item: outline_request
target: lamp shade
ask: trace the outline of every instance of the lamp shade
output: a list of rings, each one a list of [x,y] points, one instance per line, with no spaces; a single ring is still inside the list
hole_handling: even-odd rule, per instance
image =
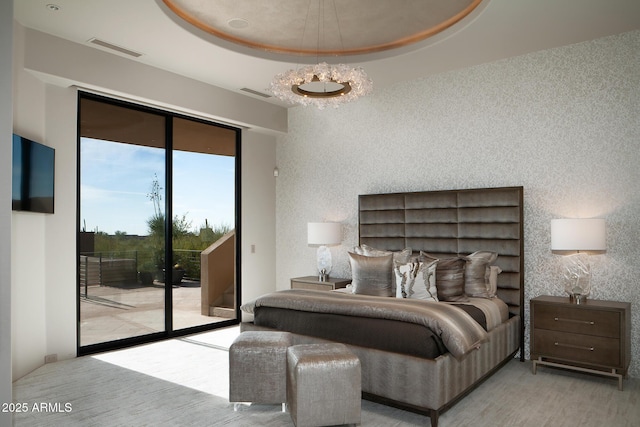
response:
[[[592,218],[590,219],[555,219],[551,220],[551,250],[564,251],[602,251],[606,250],[606,240],[605,223],[604,219],[598,218]]]
[[[313,245],[327,245],[338,244],[342,242],[342,232],[340,223],[326,222],[319,223],[308,223],[308,244]]]

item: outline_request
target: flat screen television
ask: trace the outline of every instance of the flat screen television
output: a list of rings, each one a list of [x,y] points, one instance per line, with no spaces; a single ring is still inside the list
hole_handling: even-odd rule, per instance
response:
[[[13,133],[12,172],[12,210],[48,213],[54,213],[54,181],[55,149],[17,135]]]

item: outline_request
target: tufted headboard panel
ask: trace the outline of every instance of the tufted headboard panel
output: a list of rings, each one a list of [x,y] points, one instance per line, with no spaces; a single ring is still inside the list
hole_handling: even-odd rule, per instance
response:
[[[499,255],[496,263],[503,271],[498,277],[498,296],[507,303],[511,314],[521,316],[521,329],[524,336],[524,247],[523,224],[523,186],[494,188],[359,195],[359,242],[376,248],[397,251],[410,247],[415,252],[424,251],[441,258],[468,254],[480,250],[496,251]]]

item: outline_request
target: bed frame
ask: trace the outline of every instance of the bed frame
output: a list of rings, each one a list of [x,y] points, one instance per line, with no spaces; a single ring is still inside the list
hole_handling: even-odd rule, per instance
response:
[[[359,195],[359,242],[380,249],[398,251],[408,247],[415,252],[423,251],[441,258],[467,254],[480,250],[496,251],[499,255],[496,263],[503,271],[498,277],[498,296],[509,305],[509,321],[489,332],[489,342],[463,359],[458,361],[448,353],[432,360],[356,346],[348,346],[361,360],[363,398],[429,415],[433,427],[437,427],[439,415],[445,411],[520,352],[520,360],[524,362],[524,250],[523,227],[523,187],[504,187],[499,188]],[[324,342],[320,338],[294,335],[294,343]],[[242,330],[262,329],[250,323],[242,323]]]

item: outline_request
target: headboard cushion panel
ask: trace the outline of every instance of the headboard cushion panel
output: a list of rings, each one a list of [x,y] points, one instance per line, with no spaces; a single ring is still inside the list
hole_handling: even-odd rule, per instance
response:
[[[432,209],[424,208],[419,209],[408,209],[403,211],[403,222],[408,224],[413,223],[423,224],[427,223],[442,224],[446,223],[457,224],[458,222],[458,210],[454,208],[436,208]]]
[[[403,209],[397,209],[395,210],[365,211],[361,211],[361,221],[365,224],[369,223],[372,224],[388,223],[391,224],[404,224],[405,220],[405,213]]]
[[[379,249],[397,251],[409,247],[415,252],[423,251],[440,258],[466,255],[479,250],[494,251],[499,255],[496,263],[503,271],[498,277],[498,296],[507,303],[512,314],[521,316],[521,330],[524,335],[524,255],[523,216],[523,187],[503,187],[501,188],[475,189],[360,195],[359,200],[359,244],[366,244]]]

